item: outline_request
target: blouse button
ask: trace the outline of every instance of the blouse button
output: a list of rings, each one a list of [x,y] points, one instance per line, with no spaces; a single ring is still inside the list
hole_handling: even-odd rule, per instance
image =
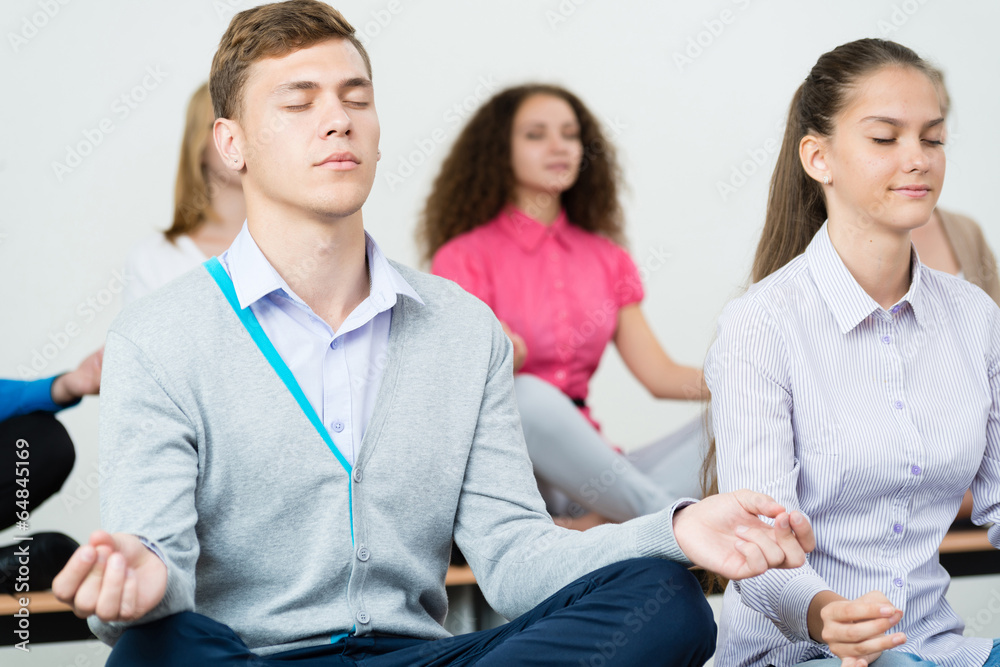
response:
[[[903,531],[903,527],[902,525],[897,523],[893,527],[893,531],[898,534],[902,532]]]
[[[902,579],[901,578],[897,578],[893,580],[893,584],[898,588],[902,588],[904,583]]]
[[[562,370],[558,370],[555,374],[555,378],[560,381],[565,380],[566,376],[566,372]]]

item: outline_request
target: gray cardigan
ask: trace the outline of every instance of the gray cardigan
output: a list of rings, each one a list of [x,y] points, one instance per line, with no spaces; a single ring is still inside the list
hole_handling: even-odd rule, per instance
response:
[[[554,526],[539,495],[525,447],[513,393],[511,345],[489,308],[449,281],[395,265],[426,303],[402,297],[392,310],[389,351],[374,410],[351,476],[337,461],[247,333],[205,268],[199,268],[126,308],[109,330],[104,361],[100,415],[101,511],[104,530],[142,535],[161,553],[169,569],[164,600],[141,623],[189,609],[231,626],[253,651],[263,655],[323,643],[342,633],[386,633],[428,638],[448,636],[441,624],[448,609],[444,583],[453,538],[465,554],[490,605],[509,618],[525,612],[572,580],[606,564],[633,557],[652,556],[687,562],[672,536],[672,507],[657,514],[580,533]],[[91,626],[101,639],[112,644],[125,627],[90,618]]]

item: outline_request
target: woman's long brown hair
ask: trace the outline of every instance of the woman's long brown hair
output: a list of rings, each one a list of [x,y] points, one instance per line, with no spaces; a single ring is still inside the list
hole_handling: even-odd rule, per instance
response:
[[[511,162],[511,138],[514,116],[525,100],[533,95],[549,95],[563,99],[571,106],[579,122],[583,156],[577,181],[559,197],[571,224],[605,236],[620,244],[624,242],[622,213],[618,197],[620,172],[613,146],[604,136],[599,123],[579,98],[561,87],[543,84],[529,84],[504,90],[489,100],[476,112],[455,141],[434,183],[418,225],[417,236],[425,260],[430,261],[439,248],[453,238],[493,219],[512,199],[515,185]]]

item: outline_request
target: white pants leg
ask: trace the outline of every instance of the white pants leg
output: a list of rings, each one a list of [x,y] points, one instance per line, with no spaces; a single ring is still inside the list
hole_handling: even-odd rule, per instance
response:
[[[544,495],[550,500],[553,494],[547,493],[546,486],[553,487],[579,505],[616,521],[623,521],[660,510],[680,496],[674,489],[687,490],[697,487],[697,472],[700,462],[696,438],[686,435],[680,438],[669,437],[635,453],[642,467],[658,476],[652,477],[610,447],[566,395],[552,385],[534,376],[522,374],[515,377],[515,390],[528,452]],[[694,443],[694,453],[677,451]],[[680,466],[693,466],[689,471],[680,470]]]

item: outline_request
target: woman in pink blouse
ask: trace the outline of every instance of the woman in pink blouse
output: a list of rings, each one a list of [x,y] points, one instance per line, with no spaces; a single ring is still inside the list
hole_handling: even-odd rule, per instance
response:
[[[514,345],[515,385],[525,438],[542,489],[554,514],[581,514],[580,506],[610,520],[622,521],[661,509],[683,495],[699,495],[700,444],[705,440],[699,418],[671,436],[626,456],[619,453],[603,439],[586,403],[589,382],[609,341],[614,341],[627,367],[656,398],[708,399],[701,369],[675,363],[658,343],[639,306],[644,294],[637,267],[622,246],[624,221],[617,195],[620,175],[612,146],[606,141],[595,118],[576,96],[556,86],[530,85],[504,90],[485,104],[464,129],[444,163],[424,211],[419,234],[433,273],[453,280],[489,305],[504,325]]]

